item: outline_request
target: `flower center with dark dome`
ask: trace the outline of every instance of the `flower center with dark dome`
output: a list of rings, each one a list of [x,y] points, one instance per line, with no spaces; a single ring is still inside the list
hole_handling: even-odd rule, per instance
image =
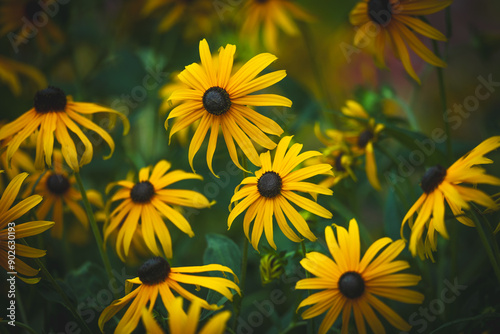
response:
[[[351,299],[355,299],[363,295],[364,289],[365,291],[365,286],[364,281],[360,274],[356,272],[345,272],[340,278],[338,282],[338,287],[341,293],[346,297]]]
[[[169,263],[165,259],[161,257],[155,257],[148,260],[141,265],[138,270],[138,274],[139,278],[143,284],[148,285],[154,285],[165,281],[169,274],[171,270]]]
[[[29,21],[33,22],[35,14],[40,13],[38,12],[43,12],[43,10],[39,3],[39,1],[35,0],[33,0],[26,3],[24,11],[25,16]]]
[[[421,181],[421,187],[425,193],[429,194],[437,188],[441,184],[445,177],[447,173],[446,169],[440,165],[436,165],[426,170],[426,171]]]
[[[335,158],[334,162],[334,166],[335,170],[341,172],[345,172],[346,170],[344,166],[342,164],[342,158],[344,154],[342,153],[341,153]]]
[[[205,92],[202,99],[204,108],[210,113],[218,116],[223,114],[229,110],[231,106],[231,101],[229,95],[226,90],[220,87],[216,86],[208,89]]]
[[[257,187],[259,192],[261,196],[269,198],[273,198],[280,194],[282,186],[282,180],[280,176],[276,173],[272,171],[264,173],[258,180]]]
[[[50,192],[57,195],[61,195],[65,193],[70,187],[70,183],[67,177],[61,174],[60,174],[55,173],[50,175],[47,179],[46,183],[48,188]]]
[[[368,5],[368,14],[371,20],[376,23],[384,26],[388,24],[392,17],[392,7],[389,0],[369,0]]]
[[[37,91],[34,98],[34,107],[36,111],[40,113],[53,112],[61,112],[65,110],[67,102],[66,96],[64,92],[59,88],[53,86],[49,86],[48,88],[41,90]]]
[[[367,129],[360,134],[358,138],[357,145],[360,148],[365,148],[369,141],[374,138],[374,135],[372,131]]]
[[[154,195],[155,191],[154,186],[148,181],[143,181],[135,184],[133,188],[132,188],[130,192],[130,196],[133,202],[138,203],[144,203],[149,202],[152,196]]]

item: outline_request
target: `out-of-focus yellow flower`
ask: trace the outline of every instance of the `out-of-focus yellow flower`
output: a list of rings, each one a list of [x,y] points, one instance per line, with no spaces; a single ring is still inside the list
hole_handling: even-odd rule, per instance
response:
[[[35,85],[35,89],[41,89],[47,86],[47,82],[44,75],[36,68],[32,66],[15,61],[2,56],[0,56],[0,80],[4,81],[8,85],[11,90],[13,94],[18,95],[21,93],[22,87],[21,81],[19,77],[22,75],[31,80]]]

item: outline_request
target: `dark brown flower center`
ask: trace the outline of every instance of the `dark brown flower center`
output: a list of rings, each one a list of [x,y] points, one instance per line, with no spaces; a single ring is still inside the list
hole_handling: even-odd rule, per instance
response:
[[[65,110],[67,102],[66,96],[64,92],[59,88],[50,85],[47,89],[40,90],[35,94],[34,101],[34,106],[35,110],[39,113],[54,112],[60,112]]]
[[[358,138],[357,145],[360,148],[365,148],[369,141],[374,138],[374,135],[372,131],[367,129],[360,134]]]
[[[135,184],[133,188],[132,188],[130,192],[130,196],[133,202],[138,203],[144,203],[149,202],[152,196],[154,195],[155,191],[154,186],[148,181],[143,181]]]
[[[138,270],[138,274],[139,278],[143,284],[150,285],[154,285],[165,281],[169,274],[171,270],[169,263],[165,259],[161,257],[154,257],[144,262]]]
[[[282,180],[280,176],[276,173],[272,171],[264,173],[258,180],[257,187],[259,192],[261,196],[269,198],[273,198],[280,194],[282,186]]]
[[[341,172],[345,172],[346,170],[344,166],[342,164],[342,158],[344,154],[342,153],[341,153],[335,158],[334,162],[334,166],[335,170]]]
[[[387,25],[390,21],[392,17],[392,8],[390,0],[369,0],[368,5],[368,14],[370,18],[373,22],[383,26]]]
[[[421,181],[421,187],[425,193],[429,194],[437,188],[441,184],[445,177],[447,173],[446,169],[440,165],[437,165],[427,169]]]
[[[226,90],[220,87],[216,86],[208,89],[205,92],[202,99],[204,108],[210,113],[217,116],[221,115],[225,113],[230,109],[231,105],[231,101],[229,95]]]
[[[364,281],[360,274],[356,272],[345,272],[340,278],[338,282],[338,287],[341,293],[346,297],[351,299],[355,299],[363,295],[364,289],[365,291],[365,286]]]
[[[49,176],[46,181],[47,187],[51,193],[58,195],[61,195],[65,193],[70,187],[70,183],[68,179],[68,178],[61,174],[54,173]]]

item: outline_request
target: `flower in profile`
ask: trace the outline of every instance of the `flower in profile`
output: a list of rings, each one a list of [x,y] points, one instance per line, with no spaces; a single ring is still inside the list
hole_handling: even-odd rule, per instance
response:
[[[37,0],[3,0],[0,9],[0,36],[7,36],[15,51],[19,51],[19,47],[27,43],[33,38],[35,38],[38,46],[42,52],[49,53],[51,48],[51,43],[61,44],[64,40],[64,35],[60,28],[56,25],[41,4],[53,11],[56,5],[58,9],[60,6],[56,0],[47,0],[43,1]],[[33,27],[28,29],[24,27],[30,25]],[[35,29],[35,34],[32,29]]]
[[[33,160],[23,147],[18,149],[14,154],[10,162],[10,167],[7,158],[6,150],[0,151],[0,170],[3,170],[5,173],[0,174],[0,192],[5,189],[4,177],[3,179],[2,175],[5,175],[7,180],[9,181],[19,174],[24,172],[32,173],[36,171]],[[3,147],[2,143],[0,141],[0,147]]]
[[[131,333],[136,327],[141,317],[143,309],[147,307],[147,311],[151,313],[159,294],[159,296],[170,315],[179,314],[173,290],[189,301],[198,303],[202,308],[214,310],[220,309],[216,304],[211,304],[186,290],[178,283],[200,286],[216,291],[232,302],[233,296],[231,289],[240,294],[240,289],[236,283],[226,278],[192,275],[196,273],[205,273],[211,271],[217,271],[229,273],[236,277],[230,268],[216,264],[187,267],[176,267],[172,268],[166,260],[160,257],[156,257],[146,261],[139,269],[137,277],[126,281],[127,294],[123,298],[116,300],[102,311],[98,324],[102,332],[105,323],[128,304],[132,302],[115,329],[115,333],[126,334]],[[129,292],[134,284],[139,284],[138,288]]]
[[[238,160],[234,139],[253,165],[260,166],[259,156],[251,140],[267,149],[273,149],[277,146],[265,133],[280,136],[283,132],[282,128],[275,122],[251,109],[247,106],[283,106],[290,107],[292,103],[289,99],[275,94],[266,94],[250,95],[252,93],[270,86],[282,80],[287,74],[283,69],[257,77],[260,72],[277,59],[274,55],[267,53],[259,54],[251,59],[232,75],[234,53],[237,48],[233,45],[229,44],[219,49],[219,56],[218,67],[215,66],[206,40],[202,40],[199,45],[201,65],[194,63],[188,66],[179,75],[179,79],[190,89],[179,89],[170,96],[172,102],[183,101],[171,111],[165,123],[166,128],[170,119],[177,118],[170,132],[170,137],[199,119],[200,122],[190,144],[188,153],[190,165],[193,169],[193,159],[203,142],[210,128],[207,155],[207,163],[213,174],[212,161],[216,146],[220,127],[232,161],[241,169],[243,169]]]
[[[341,109],[344,115],[368,120],[368,123],[361,123],[360,121],[354,120],[350,123],[354,129],[353,131],[344,132],[344,138],[350,145],[353,156],[358,156],[365,155],[365,169],[368,180],[375,190],[381,190],[380,182],[377,175],[377,168],[373,145],[378,139],[380,133],[384,128],[384,126],[375,122],[375,119],[371,118],[362,106],[358,103],[352,100],[348,100],[345,107]]]
[[[165,217],[182,231],[192,237],[194,233],[189,223],[180,212],[176,210],[171,206],[182,206],[200,209],[210,207],[211,204],[207,198],[201,194],[192,190],[176,189],[168,187],[179,181],[191,179],[203,179],[200,175],[185,172],[181,170],[175,170],[167,173],[171,166],[169,162],[162,160],[155,165],[151,172],[151,167],[142,168],[139,172],[138,182],[124,180],[108,185],[107,193],[113,186],[120,186],[119,190],[111,197],[111,202],[121,201],[111,213],[104,232],[105,242],[113,231],[118,230],[116,245],[116,251],[124,263],[128,255],[132,239],[140,227],[145,243],[153,255],[164,255],[168,258],[172,258],[172,244],[170,234],[163,217]],[[157,238],[159,240],[162,250],[158,247]]]
[[[194,300],[191,304],[187,313],[183,309],[183,299],[180,297],[176,297],[169,312],[169,334],[221,334],[225,333],[226,325],[231,315],[231,311],[222,311],[211,317],[203,327],[197,332],[197,326],[200,321],[200,315],[201,307],[198,301]],[[152,334],[163,334],[165,333],[154,319],[151,313],[146,310],[148,309],[143,309],[142,314],[142,320],[147,333]]]
[[[54,137],[61,145],[62,154],[69,167],[76,172],[82,166],[91,162],[93,155],[93,145],[91,141],[80,128],[78,124],[85,128],[95,132],[109,145],[111,152],[105,159],[110,158],[114,150],[114,142],[110,135],[98,125],[88,119],[88,115],[103,112],[119,116],[124,124],[124,134],[128,133],[129,123],[126,117],[117,111],[91,103],[75,102],[60,89],[51,85],[48,88],[38,91],[34,99],[34,107],[13,121],[0,128],[0,141],[10,137],[13,137],[4,144],[7,148],[7,160],[9,161],[22,143],[34,133],[37,132],[37,139],[35,165],[36,169],[44,169],[45,163],[51,168],[54,143]],[[75,144],[72,134],[80,139],[82,146]],[[114,123],[107,119],[106,124]],[[81,159],[77,159],[81,153]]]
[[[299,154],[303,145],[296,143],[288,149],[292,137],[288,136],[281,139],[277,147],[274,158],[272,163],[270,151],[260,154],[260,160],[263,168],[255,172],[255,176],[248,177],[243,180],[231,199],[231,203],[238,202],[231,211],[228,220],[228,230],[232,225],[234,219],[248,208],[244,218],[243,226],[246,237],[250,240],[254,249],[258,250],[258,243],[264,231],[269,245],[275,249],[277,248],[273,239],[273,216],[275,217],[278,225],[287,238],[295,242],[303,240],[289,227],[285,215],[301,235],[313,242],[317,239],[310,229],[306,221],[290,202],[307,211],[324,218],[331,219],[332,213],[313,201],[297,194],[297,191],[315,194],[333,195],[329,188],[303,181],[314,176],[323,174],[332,175],[331,164],[319,164],[294,170],[302,162],[312,157],[321,155],[321,152],[309,151]],[[249,233],[251,221],[254,221],[251,239]]]
[[[360,242],[358,224],[354,218],[349,222],[349,230],[336,225],[337,235],[336,239],[331,225],[325,228],[325,236],[329,251],[333,259],[319,252],[311,252],[306,254],[306,258],[300,262],[305,269],[316,277],[303,279],[297,282],[296,289],[323,290],[309,296],[299,304],[298,309],[307,306],[313,305],[301,314],[304,319],[310,319],[328,311],[317,332],[324,334],[330,329],[342,311],[342,333],[347,333],[351,314],[353,312],[358,333],[363,334],[367,333],[365,320],[374,333],[385,333],[385,329],[375,313],[374,309],[381,315],[393,326],[400,330],[409,331],[411,326],[381,300],[377,296],[405,303],[420,304],[425,299],[421,293],[405,288],[417,285],[422,277],[416,275],[397,273],[410,267],[407,261],[393,261],[405,247],[405,242],[401,240],[393,241],[389,238],[385,237],[374,242],[360,260]],[[384,247],[386,248],[377,256]]]
[[[19,77],[22,75],[29,79],[34,83],[36,88],[40,89],[48,85],[43,74],[39,70],[32,66],[15,61],[2,56],[0,56],[0,80],[4,81],[9,87],[14,95],[18,95],[21,93],[22,85]]]
[[[53,157],[53,170],[48,170],[44,172],[37,172],[29,176],[27,180],[29,185],[24,194],[25,197],[32,193],[43,196],[44,199],[41,205],[37,208],[36,212],[37,218],[44,219],[50,216],[55,224],[51,231],[51,235],[57,239],[61,239],[63,235],[64,225],[64,209],[67,208],[71,211],[76,219],[87,229],[88,227],[88,219],[85,211],[79,203],[82,199],[80,191],[75,188],[76,181],[74,176],[69,176],[63,167],[63,159],[60,150],[54,150]],[[100,209],[104,206],[101,195],[96,190],[87,190],[87,196],[90,202]]]
[[[278,30],[283,30],[288,36],[296,36],[300,34],[300,31],[293,19],[309,22],[314,20],[312,16],[291,1],[287,0],[247,0],[243,8],[243,16],[245,19],[242,26],[241,35],[250,40],[251,44],[255,46],[260,44],[258,42],[262,33],[263,39],[263,43],[266,49],[276,53],[279,49],[277,45],[278,37]]]
[[[414,33],[417,33],[429,38],[440,41],[446,41],[446,37],[430,25],[421,20],[418,16],[432,14],[442,10],[450,5],[454,0],[433,1],[425,0],[361,0],[350,13],[350,23],[359,28],[354,38],[355,47],[365,43],[369,44],[379,64],[385,65],[385,58],[386,45],[392,45],[395,55],[400,59],[408,74],[419,83],[421,83],[411,63],[407,45],[421,58],[429,64],[440,67],[445,67],[446,63],[439,58],[420,41]]]
[[[426,171],[421,181],[421,186],[423,193],[405,215],[401,228],[401,235],[403,235],[403,229],[406,222],[410,220],[411,232],[409,249],[414,257],[418,253],[422,259],[425,255],[432,258],[432,251],[437,251],[437,233],[448,239],[448,234],[444,223],[445,211],[445,200],[458,221],[467,226],[475,226],[473,221],[465,215],[464,209],[470,209],[469,201],[490,209],[495,209],[499,206],[493,199],[482,191],[477,189],[460,185],[461,183],[500,185],[500,178],[485,174],[485,170],[477,165],[493,163],[491,159],[484,157],[484,155],[500,147],[500,136],[494,136],[482,142],[478,146],[455,162],[447,169],[440,165],[433,166]],[[427,233],[425,243],[420,239],[426,227]],[[413,215],[418,212],[415,222],[411,224]]]
[[[8,254],[12,250],[11,245],[14,240],[40,234],[53,226],[55,222],[43,221],[32,221],[20,224],[15,224],[14,222],[33,208],[42,201],[42,197],[38,195],[33,195],[12,206],[19,192],[23,182],[29,174],[21,173],[12,179],[4,191],[0,200],[0,265],[8,272],[17,272],[17,276],[26,283],[33,284],[38,282],[41,278],[33,277],[38,274],[39,270],[33,268],[17,257],[18,256],[30,258],[39,258],[45,255],[46,251],[30,247],[23,244],[15,243],[15,254],[16,258],[12,260]]]

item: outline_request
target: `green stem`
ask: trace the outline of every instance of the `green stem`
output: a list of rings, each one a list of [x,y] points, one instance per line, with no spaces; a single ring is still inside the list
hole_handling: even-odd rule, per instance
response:
[[[39,258],[33,258],[35,262],[40,268],[42,274],[50,283],[56,291],[61,297],[63,301],[64,305],[70,312],[81,327],[83,331],[92,334],[92,332],[87,325],[83,320],[74,305],[70,301],[67,295],[53,277],[43,263]],[[30,247],[29,244],[23,239],[19,239],[23,245]]]
[[[22,322],[16,321],[15,322],[15,326],[17,326],[21,328],[26,330],[28,332],[32,334],[37,334],[37,332],[32,328],[28,325]],[[6,324],[10,321],[8,320],[1,320],[0,323],[5,324]]]
[[[474,206],[470,212],[472,215],[480,238],[483,245],[488,256],[496,276],[500,284],[500,268],[499,264],[500,260],[497,253],[496,257],[491,246],[482,223],[481,219],[479,219],[476,213],[476,209]]]
[[[315,332],[314,325],[314,319],[310,319],[312,320],[308,321],[308,326],[307,324],[308,332],[309,334],[313,334]],[[306,254],[307,252],[304,240],[302,240],[301,242],[301,246],[304,260],[306,258]],[[310,278],[310,274],[306,269],[305,272],[306,278]],[[311,294],[311,291],[309,289],[307,290],[308,298]]]
[[[89,201],[84,187],[79,172],[75,172],[74,174],[80,190],[87,215],[95,238],[99,252],[105,267],[109,280],[111,281],[113,280],[113,276],[109,259],[104,249],[104,245],[103,240],[95,219],[91,206]],[[113,293],[116,300],[120,297],[114,290]]]

